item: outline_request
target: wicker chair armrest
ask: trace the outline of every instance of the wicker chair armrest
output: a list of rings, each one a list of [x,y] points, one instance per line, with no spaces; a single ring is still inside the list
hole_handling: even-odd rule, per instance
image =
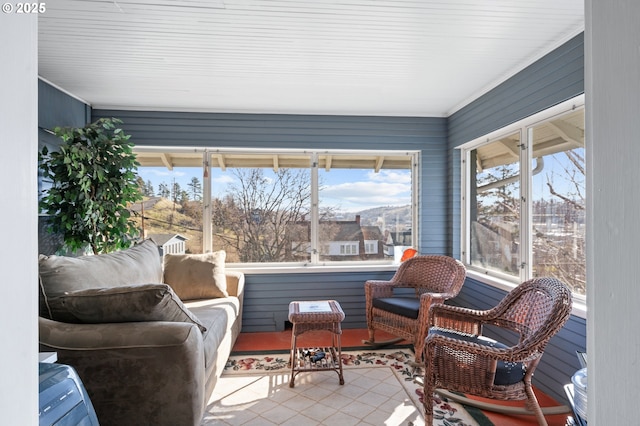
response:
[[[425,340],[425,348],[432,347],[445,347],[451,350],[461,353],[472,354],[487,360],[499,360],[513,362],[524,361],[516,357],[513,347],[505,348],[497,348],[457,339],[441,335],[429,334]]]
[[[385,297],[391,297],[393,294],[394,282],[390,281],[374,280],[369,280],[365,282],[365,295],[368,300],[372,300],[376,298]]]
[[[482,325],[485,321],[486,317],[486,311],[476,310],[472,309],[441,304],[434,304],[430,309],[428,322],[431,327],[436,327],[473,335],[479,335],[482,331]]]
[[[512,362],[520,362],[527,363],[542,356],[542,351],[521,342],[517,345],[505,348],[497,348],[457,339],[436,334],[429,334],[425,340],[425,349],[428,344],[435,346],[450,348],[460,352],[472,354],[491,360],[498,360]],[[464,333],[467,333],[466,331],[455,329],[457,328],[447,327],[448,330],[453,330]],[[477,333],[468,333],[469,334],[477,335]]]
[[[452,293],[443,293],[427,292],[429,293],[424,293],[420,295],[420,301],[422,306],[428,305],[426,306],[430,306],[434,304],[440,303],[452,298],[455,297]]]

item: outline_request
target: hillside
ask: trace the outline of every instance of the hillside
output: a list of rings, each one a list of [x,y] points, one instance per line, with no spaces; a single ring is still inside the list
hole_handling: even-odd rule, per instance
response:
[[[355,214],[360,215],[361,219],[361,224],[366,225],[379,225],[384,222],[387,226],[391,224],[401,224],[405,226],[411,226],[411,208],[410,204],[405,206],[385,206],[372,208],[361,211]]]
[[[143,235],[154,234],[162,234],[169,233],[182,235],[188,239],[186,243],[187,248],[187,252],[198,253],[202,251],[202,233],[201,212],[198,214],[194,206],[185,206],[172,202],[168,199],[156,197],[152,199],[145,198],[143,201],[145,207],[144,212],[144,221],[142,220],[140,203],[137,203],[137,207],[131,209],[137,213],[135,219],[139,226]],[[201,204],[197,203],[199,208],[201,209]]]

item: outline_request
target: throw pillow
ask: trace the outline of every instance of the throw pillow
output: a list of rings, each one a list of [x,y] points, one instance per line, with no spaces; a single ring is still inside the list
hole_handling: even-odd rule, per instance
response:
[[[196,254],[168,254],[164,256],[164,283],[169,284],[181,300],[190,300],[211,298],[228,297],[225,270],[226,251],[217,251],[212,253]]]
[[[162,266],[157,245],[151,240],[144,241],[130,248],[105,254],[70,257],[53,255],[49,256],[39,255],[39,272],[43,292],[47,298],[61,296],[65,293],[92,288],[104,288],[125,285],[153,283],[162,283]]]
[[[182,302],[167,284],[144,284],[140,285],[124,286],[109,288],[96,288],[71,292],[48,300],[54,320],[71,323],[112,323],[158,321],[187,322],[196,324],[203,333],[206,329],[200,320],[184,306]]]

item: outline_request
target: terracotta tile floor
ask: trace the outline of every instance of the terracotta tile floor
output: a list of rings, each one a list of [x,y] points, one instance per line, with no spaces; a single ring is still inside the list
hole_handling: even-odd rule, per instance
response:
[[[291,344],[291,330],[276,332],[241,333],[232,351],[237,352],[265,351],[274,350],[280,351],[289,349]],[[538,425],[534,416],[510,416],[484,411],[485,415],[497,426],[521,426]],[[368,338],[368,331],[364,329],[343,329],[341,340],[343,349],[366,346],[362,341]],[[326,332],[321,332],[310,331],[298,337],[298,346],[314,346],[325,343],[330,335]],[[546,417],[549,426],[566,426],[567,414]],[[556,401],[539,391],[535,392],[542,407],[559,405]],[[383,341],[394,337],[382,332],[376,332],[376,341]],[[515,405],[522,405],[517,402],[509,403],[504,404]],[[403,341],[398,344],[406,344],[409,342]]]

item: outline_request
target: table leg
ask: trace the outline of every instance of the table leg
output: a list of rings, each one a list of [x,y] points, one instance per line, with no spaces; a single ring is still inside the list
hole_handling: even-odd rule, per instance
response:
[[[297,341],[297,337],[296,324],[293,324],[292,335],[291,348],[290,355],[291,375],[289,385],[292,389],[295,385],[295,374],[297,358],[297,346],[296,348]]]

